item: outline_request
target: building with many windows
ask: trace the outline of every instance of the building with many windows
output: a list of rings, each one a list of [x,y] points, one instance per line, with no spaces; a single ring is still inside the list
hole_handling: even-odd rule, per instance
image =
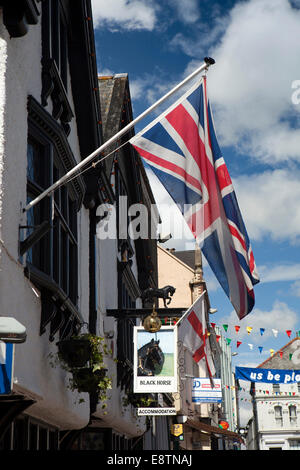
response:
[[[207,336],[206,340],[211,350],[216,372],[215,377],[221,378],[222,389],[222,403],[194,403],[192,395],[193,377],[208,378],[207,366],[202,363],[198,365],[193,359],[191,352],[179,342],[178,349],[178,369],[179,391],[174,395],[177,414],[173,421],[183,423],[183,440],[175,443],[182,449],[191,450],[220,450],[238,448],[241,442],[241,438],[237,432],[233,405],[234,387],[223,388],[233,384],[231,361],[231,348],[225,342],[220,345],[216,339],[216,333],[210,324],[209,311],[211,307],[206,283],[203,277],[201,250],[196,246],[195,250],[178,251],[174,249],[166,249],[158,245],[158,277],[159,285],[163,286],[168,282],[176,288],[170,308],[182,308],[187,310],[201,294],[205,293]],[[229,430],[218,427],[220,419],[226,419],[230,424]]]
[[[121,154],[115,153],[103,163],[96,162],[32,206],[27,205],[95,150],[111,135],[132,119],[128,77],[116,77],[112,96],[100,90],[110,100],[107,109],[100,100],[91,5],[90,0],[28,0],[22,1],[0,1],[0,315],[14,318],[26,327],[27,337],[24,343],[14,345],[14,371],[11,391],[0,394],[0,449],[130,449],[134,447],[158,448],[163,428],[156,427],[156,438],[146,418],[137,418],[135,409],[130,403],[126,410],[122,400],[130,394],[132,383],[132,328],[139,320],[122,316],[123,309],[141,307],[140,293],[144,288],[156,285],[156,239],[130,239],[119,221],[115,222],[116,236],[108,240],[99,239],[98,231],[103,221],[102,207],[117,207],[122,195],[130,207],[134,202],[150,206],[154,201],[141,161],[130,146],[124,147]],[[103,337],[109,353],[105,357],[105,368],[100,372],[112,382],[104,410],[96,392],[70,386],[70,373],[52,361],[52,357],[57,355],[59,344],[82,333]],[[110,315],[109,310],[118,310],[118,316]],[[82,367],[74,366],[78,378]],[[92,379],[97,378],[96,371],[92,371]]]
[[[251,393],[253,401],[253,416],[247,426],[247,450],[300,450],[300,382],[296,383],[277,383],[273,384],[261,383],[251,383]],[[272,356],[257,367],[265,369],[276,369],[299,370],[300,360],[300,338],[296,337]]]
[[[90,419],[89,399],[74,406],[77,394],[68,388],[68,375],[61,369],[51,367],[49,355],[57,351],[57,342],[79,332],[83,324],[88,324],[93,302],[91,295],[89,259],[93,249],[90,234],[90,212],[94,199],[98,197],[95,187],[98,175],[79,176],[57,190],[30,209],[25,211],[26,205],[101,144],[100,111],[97,83],[97,72],[94,54],[93,29],[89,1],[70,2],[55,0],[39,1],[29,0],[24,2],[0,2],[0,59],[1,65],[0,96],[0,316],[13,317],[25,326],[27,331],[26,342],[14,346],[14,381],[10,397],[0,396],[0,436],[2,448],[23,449],[43,449],[63,447],[63,439],[68,431],[85,427]]]
[[[74,445],[84,450],[89,444],[92,435],[95,447],[127,450],[140,448],[153,449],[169,449],[167,419],[162,417],[156,419],[155,432],[153,432],[153,422],[137,416],[137,406],[135,402],[138,397],[133,395],[133,327],[140,324],[142,317],[137,313],[142,307],[141,292],[147,288],[157,286],[157,269],[156,238],[151,236],[151,228],[157,226],[159,218],[154,207],[155,203],[145,170],[139,156],[132,146],[127,142],[134,133],[134,128],[106,151],[107,158],[102,162],[105,169],[105,179],[111,190],[97,212],[95,281],[97,286],[97,334],[106,337],[114,353],[108,364],[109,375],[114,379],[105,410],[100,402],[92,409],[91,422],[81,438]],[[105,142],[132,121],[132,113],[128,74],[117,74],[113,76],[98,76],[102,118],[103,138]],[[130,225],[136,217],[137,204],[141,205],[147,213],[149,222],[146,233],[142,238],[138,232],[134,238],[130,232]],[[137,312],[132,318],[124,313],[128,308]]]

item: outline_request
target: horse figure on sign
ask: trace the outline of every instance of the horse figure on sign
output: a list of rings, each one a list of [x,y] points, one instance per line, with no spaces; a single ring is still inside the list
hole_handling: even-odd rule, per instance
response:
[[[142,292],[141,297],[143,301],[149,301],[153,302],[155,297],[156,298],[162,298],[164,303],[164,305],[167,309],[167,305],[171,303],[172,297],[176,290],[173,286],[168,285],[162,288],[149,288]]]
[[[161,372],[164,363],[165,357],[159,345],[159,340],[152,340],[143,346],[138,350],[138,367],[137,376],[152,376],[157,375]]]

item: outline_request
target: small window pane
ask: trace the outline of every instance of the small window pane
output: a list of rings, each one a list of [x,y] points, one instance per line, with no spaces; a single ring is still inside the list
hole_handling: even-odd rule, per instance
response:
[[[47,437],[48,432],[46,428],[40,427],[39,428],[39,450],[47,450],[48,446],[48,442]]]
[[[37,440],[38,432],[37,425],[32,423],[31,423],[29,427],[29,450],[37,450],[38,446],[37,445]]]

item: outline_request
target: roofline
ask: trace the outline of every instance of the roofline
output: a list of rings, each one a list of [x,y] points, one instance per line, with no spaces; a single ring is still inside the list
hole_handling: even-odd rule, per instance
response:
[[[192,273],[194,274],[195,272],[192,268],[183,262],[169,251],[157,244],[157,247],[167,254],[176,261],[180,264],[184,266],[186,268]],[[207,287],[206,281],[203,279],[202,281],[205,293],[206,301],[207,299],[208,308],[212,307],[211,306],[208,292]]]
[[[294,341],[299,340],[300,340],[300,337],[297,336],[290,341],[284,346],[277,351],[270,357],[260,364],[257,368],[261,368],[262,366],[273,358],[286,348],[291,345]]]
[[[166,249],[162,247],[158,244],[157,246],[163,251],[180,264],[187,268],[192,273],[194,274],[194,269],[193,269],[189,266],[174,255],[169,251]]]

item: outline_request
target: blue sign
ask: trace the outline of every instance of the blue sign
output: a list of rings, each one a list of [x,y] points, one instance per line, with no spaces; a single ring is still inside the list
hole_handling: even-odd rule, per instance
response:
[[[12,385],[13,358],[13,343],[2,343],[1,345],[4,352],[0,365],[0,394],[7,394],[11,393]]]
[[[300,370],[271,369],[250,368],[244,367],[236,367],[236,379],[244,380],[253,382],[270,383],[281,383],[285,384],[294,383],[300,383]]]

